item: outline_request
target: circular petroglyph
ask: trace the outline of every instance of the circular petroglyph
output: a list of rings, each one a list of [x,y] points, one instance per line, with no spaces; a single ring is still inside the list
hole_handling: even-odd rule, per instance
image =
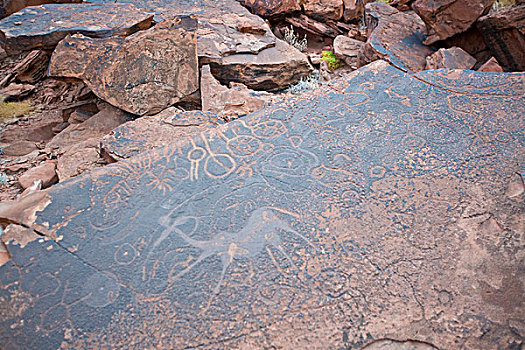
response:
[[[246,156],[251,155],[257,152],[261,148],[261,144],[259,140],[252,136],[248,135],[242,135],[232,139],[228,141],[227,146],[230,151],[235,155],[240,156]]]
[[[125,243],[119,247],[115,253],[114,259],[118,264],[125,265],[132,263],[134,261],[138,254],[136,250],[132,245],[128,243]]]
[[[90,306],[98,308],[107,306],[115,301],[119,295],[120,285],[116,281],[112,275],[110,278],[110,274],[105,274],[98,272],[89,277],[86,282],[83,290],[83,294],[85,297],[84,302]]]

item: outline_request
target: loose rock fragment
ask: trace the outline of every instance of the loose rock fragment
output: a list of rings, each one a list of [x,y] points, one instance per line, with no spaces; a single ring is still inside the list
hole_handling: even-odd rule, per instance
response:
[[[496,72],[498,73],[503,72],[503,68],[499,65],[498,61],[493,57],[491,57],[488,61],[483,64],[478,70],[478,71],[485,72]]]
[[[216,114],[221,117],[232,118],[236,118],[240,116],[245,115],[263,108],[271,98],[270,94],[262,92],[258,92],[248,89],[245,85],[233,82],[231,88],[221,85],[212,75],[209,65],[204,65],[201,70],[201,86],[202,112],[211,112]]]
[[[56,172],[56,163],[51,161],[35,167],[30,169],[20,176],[18,180],[21,187],[24,189],[31,187],[35,181],[42,181],[42,188],[46,188],[57,182],[58,178]]]
[[[357,68],[357,63],[359,52],[365,44],[361,41],[357,40],[344,36],[339,36],[335,38],[333,45],[335,54],[340,57],[344,60],[346,64],[355,69]]]
[[[270,91],[283,89],[297,82],[303,77],[311,73],[313,69],[309,63],[307,56],[292,46],[281,40],[277,39],[275,47],[267,48],[256,55],[250,54],[238,54],[225,57],[218,59],[210,59],[203,62],[209,64],[213,74],[222,84],[228,84],[231,82],[239,82],[254,90],[263,90]]]
[[[456,47],[454,47],[447,49],[440,49],[436,52],[426,58],[426,69],[439,69],[443,68],[454,69],[469,69],[473,68],[476,63],[476,59],[460,48]]]

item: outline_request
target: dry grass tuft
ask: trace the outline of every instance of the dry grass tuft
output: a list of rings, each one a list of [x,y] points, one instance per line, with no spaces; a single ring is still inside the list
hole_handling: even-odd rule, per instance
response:
[[[34,109],[29,102],[0,102],[0,119],[6,119],[18,117],[24,115],[28,115]]]

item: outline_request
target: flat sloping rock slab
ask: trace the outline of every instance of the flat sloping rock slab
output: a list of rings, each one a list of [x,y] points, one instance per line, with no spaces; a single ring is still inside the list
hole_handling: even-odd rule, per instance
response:
[[[24,8],[20,11],[0,21],[0,30],[6,35],[6,50],[9,54],[13,54],[38,48],[47,49],[53,49],[57,43],[69,34],[78,33],[93,37],[107,37],[113,35],[119,35],[123,36],[131,34],[141,29],[146,29],[151,25],[153,14],[136,8],[133,4],[110,3],[112,4],[51,4]]]
[[[102,147],[106,153],[116,160],[128,158],[151,149],[161,147],[167,144],[183,143],[188,136],[202,133],[222,122],[214,113],[204,113],[200,111],[190,111],[182,112],[175,108],[171,107],[153,116],[142,117],[124,124],[114,129],[111,134],[105,137],[102,142]]]
[[[356,349],[383,338],[426,342],[440,349],[458,348],[471,349],[509,348],[523,341],[518,334],[525,313],[523,263],[523,194],[525,74],[490,74],[465,71],[428,71],[413,77],[379,60],[323,88],[186,139],[139,155],[52,187],[46,207],[36,221],[58,239],[34,241],[23,247],[6,245],[14,260],[0,268],[1,295],[0,342],[7,348],[216,348],[263,348]]]

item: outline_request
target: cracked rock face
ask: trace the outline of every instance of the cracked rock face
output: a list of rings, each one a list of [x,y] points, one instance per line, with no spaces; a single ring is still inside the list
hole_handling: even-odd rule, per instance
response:
[[[298,95],[248,116],[138,154],[51,187],[42,204],[20,216],[0,205],[0,217],[11,218],[11,223],[33,227],[50,238],[28,242],[23,248],[13,241],[5,242],[13,260],[0,268],[0,285],[2,308],[0,342],[6,349],[81,348],[230,348],[359,349],[366,346],[400,345],[426,349],[476,349],[509,348],[522,345],[524,304],[523,213],[523,156],[525,88],[524,74],[488,74],[469,71],[435,70],[411,75],[379,61],[306,95]]]
[[[152,115],[176,103],[198,90],[198,70],[197,47],[195,31],[197,26],[196,20],[190,17],[178,17],[160,23],[150,29],[125,38],[114,37],[106,39],[93,39],[81,36],[69,36],[59,43],[51,58],[49,72],[51,76],[79,78],[100,98],[118,108],[137,115]]]
[[[93,37],[107,37],[113,35],[119,35],[123,36],[131,34],[138,30],[150,28],[153,17],[152,14],[137,9],[133,4],[114,3],[108,4],[56,4],[28,7],[0,21],[0,33],[5,34],[6,50],[7,54],[17,54],[24,51],[30,51],[36,48],[45,49],[53,49],[57,43],[69,34],[78,33]]]

